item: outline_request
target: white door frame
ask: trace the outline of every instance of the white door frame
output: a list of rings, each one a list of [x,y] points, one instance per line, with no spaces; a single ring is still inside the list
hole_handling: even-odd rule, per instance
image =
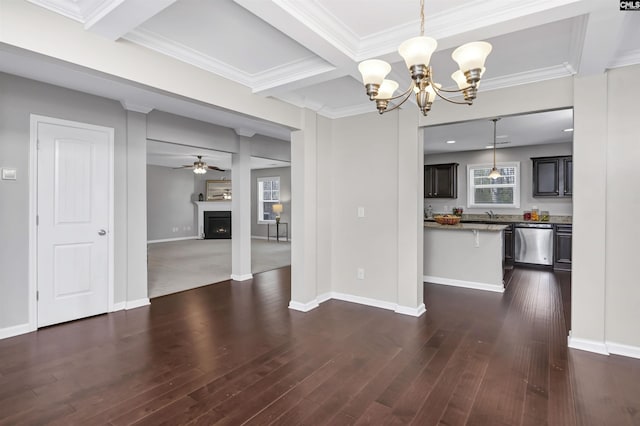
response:
[[[29,168],[29,260],[28,264],[29,272],[28,285],[29,301],[28,305],[29,313],[29,331],[37,331],[37,267],[38,263],[37,254],[37,228],[36,223],[38,195],[37,191],[38,173],[37,131],[39,123],[43,123],[70,126],[105,132],[109,135],[108,155],[109,183],[109,201],[108,224],[109,230],[107,234],[108,242],[108,312],[114,311],[114,179],[114,129],[107,127],[44,116],[30,114]]]

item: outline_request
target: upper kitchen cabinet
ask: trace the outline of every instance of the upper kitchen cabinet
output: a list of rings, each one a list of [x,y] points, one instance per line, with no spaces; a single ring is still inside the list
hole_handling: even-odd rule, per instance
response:
[[[533,166],[533,197],[570,197],[572,194],[572,156],[557,156],[555,157],[542,157],[532,158]]]
[[[446,164],[424,165],[424,198],[457,198],[457,171],[458,163],[450,163]]]

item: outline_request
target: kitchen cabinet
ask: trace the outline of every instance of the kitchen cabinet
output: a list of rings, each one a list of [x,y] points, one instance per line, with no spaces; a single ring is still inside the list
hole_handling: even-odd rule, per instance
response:
[[[508,225],[510,226],[503,231],[503,242],[504,256],[504,260],[506,264],[514,264],[514,240],[513,225]]]
[[[561,270],[570,271],[572,263],[572,224],[555,224],[554,249],[554,269]]]
[[[458,163],[450,163],[446,164],[424,165],[424,198],[457,198],[457,171]]]
[[[558,156],[554,157],[542,157],[532,158],[533,166],[533,197],[570,197],[572,194],[572,156]]]

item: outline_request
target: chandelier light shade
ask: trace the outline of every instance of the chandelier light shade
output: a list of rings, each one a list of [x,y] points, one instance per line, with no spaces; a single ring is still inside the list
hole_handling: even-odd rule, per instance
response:
[[[496,124],[499,119],[500,118],[495,118],[491,120],[494,124],[493,141],[493,167],[489,175],[490,178],[494,180],[498,178],[502,177],[499,171],[496,166],[496,138],[497,140],[496,133]]]
[[[376,107],[381,114],[398,108],[407,101],[413,93],[416,97],[416,102],[423,115],[427,115],[436,96],[452,103],[471,105],[476,96],[480,80],[485,70],[485,62],[492,49],[491,44],[483,41],[478,41],[465,44],[454,50],[451,57],[458,63],[459,69],[452,76],[459,89],[451,90],[442,89],[442,85],[434,82],[433,77],[433,70],[429,64],[432,55],[437,48],[437,42],[434,38],[424,36],[424,0],[420,0],[420,36],[406,40],[399,47],[398,52],[405,62],[412,80],[408,89],[399,95],[393,96],[399,85],[386,83],[393,80],[384,80],[391,71],[391,67],[387,62],[377,59],[366,60],[360,63],[358,68],[362,75],[363,82],[368,96],[371,100],[376,102]],[[454,101],[443,95],[443,93],[461,93],[465,101]],[[390,103],[395,100],[399,101],[394,106]]]

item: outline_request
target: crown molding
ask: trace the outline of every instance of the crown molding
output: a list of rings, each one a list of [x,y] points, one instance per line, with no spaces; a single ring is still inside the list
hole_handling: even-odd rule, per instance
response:
[[[622,67],[640,64],[640,49],[636,49],[638,50],[628,51],[616,57],[609,65],[609,69]]]
[[[132,103],[126,100],[121,100],[120,102],[124,109],[128,111],[131,111],[140,113],[147,114],[155,108],[150,106],[145,105]]]
[[[256,133],[256,131],[250,129],[244,128],[234,128],[235,133],[239,136],[244,137],[250,138],[254,136]]]
[[[254,93],[266,90],[291,83],[303,79],[308,78],[335,70],[337,68],[318,57],[309,57],[287,63],[253,75],[253,80],[251,86]]]
[[[123,38],[129,41],[221,76],[227,79],[251,88],[254,93],[334,70],[336,68],[318,57],[309,57],[286,63],[262,72],[251,74],[202,53],[151,31],[143,29],[138,29],[127,34]]]
[[[587,30],[588,15],[584,15],[575,18],[572,24],[572,29],[569,47],[569,54],[568,63],[577,74],[581,59],[584,45],[584,41]]]
[[[75,2],[71,0],[26,0],[30,3],[44,8],[76,21],[84,24],[85,18],[82,13],[79,5]]]

